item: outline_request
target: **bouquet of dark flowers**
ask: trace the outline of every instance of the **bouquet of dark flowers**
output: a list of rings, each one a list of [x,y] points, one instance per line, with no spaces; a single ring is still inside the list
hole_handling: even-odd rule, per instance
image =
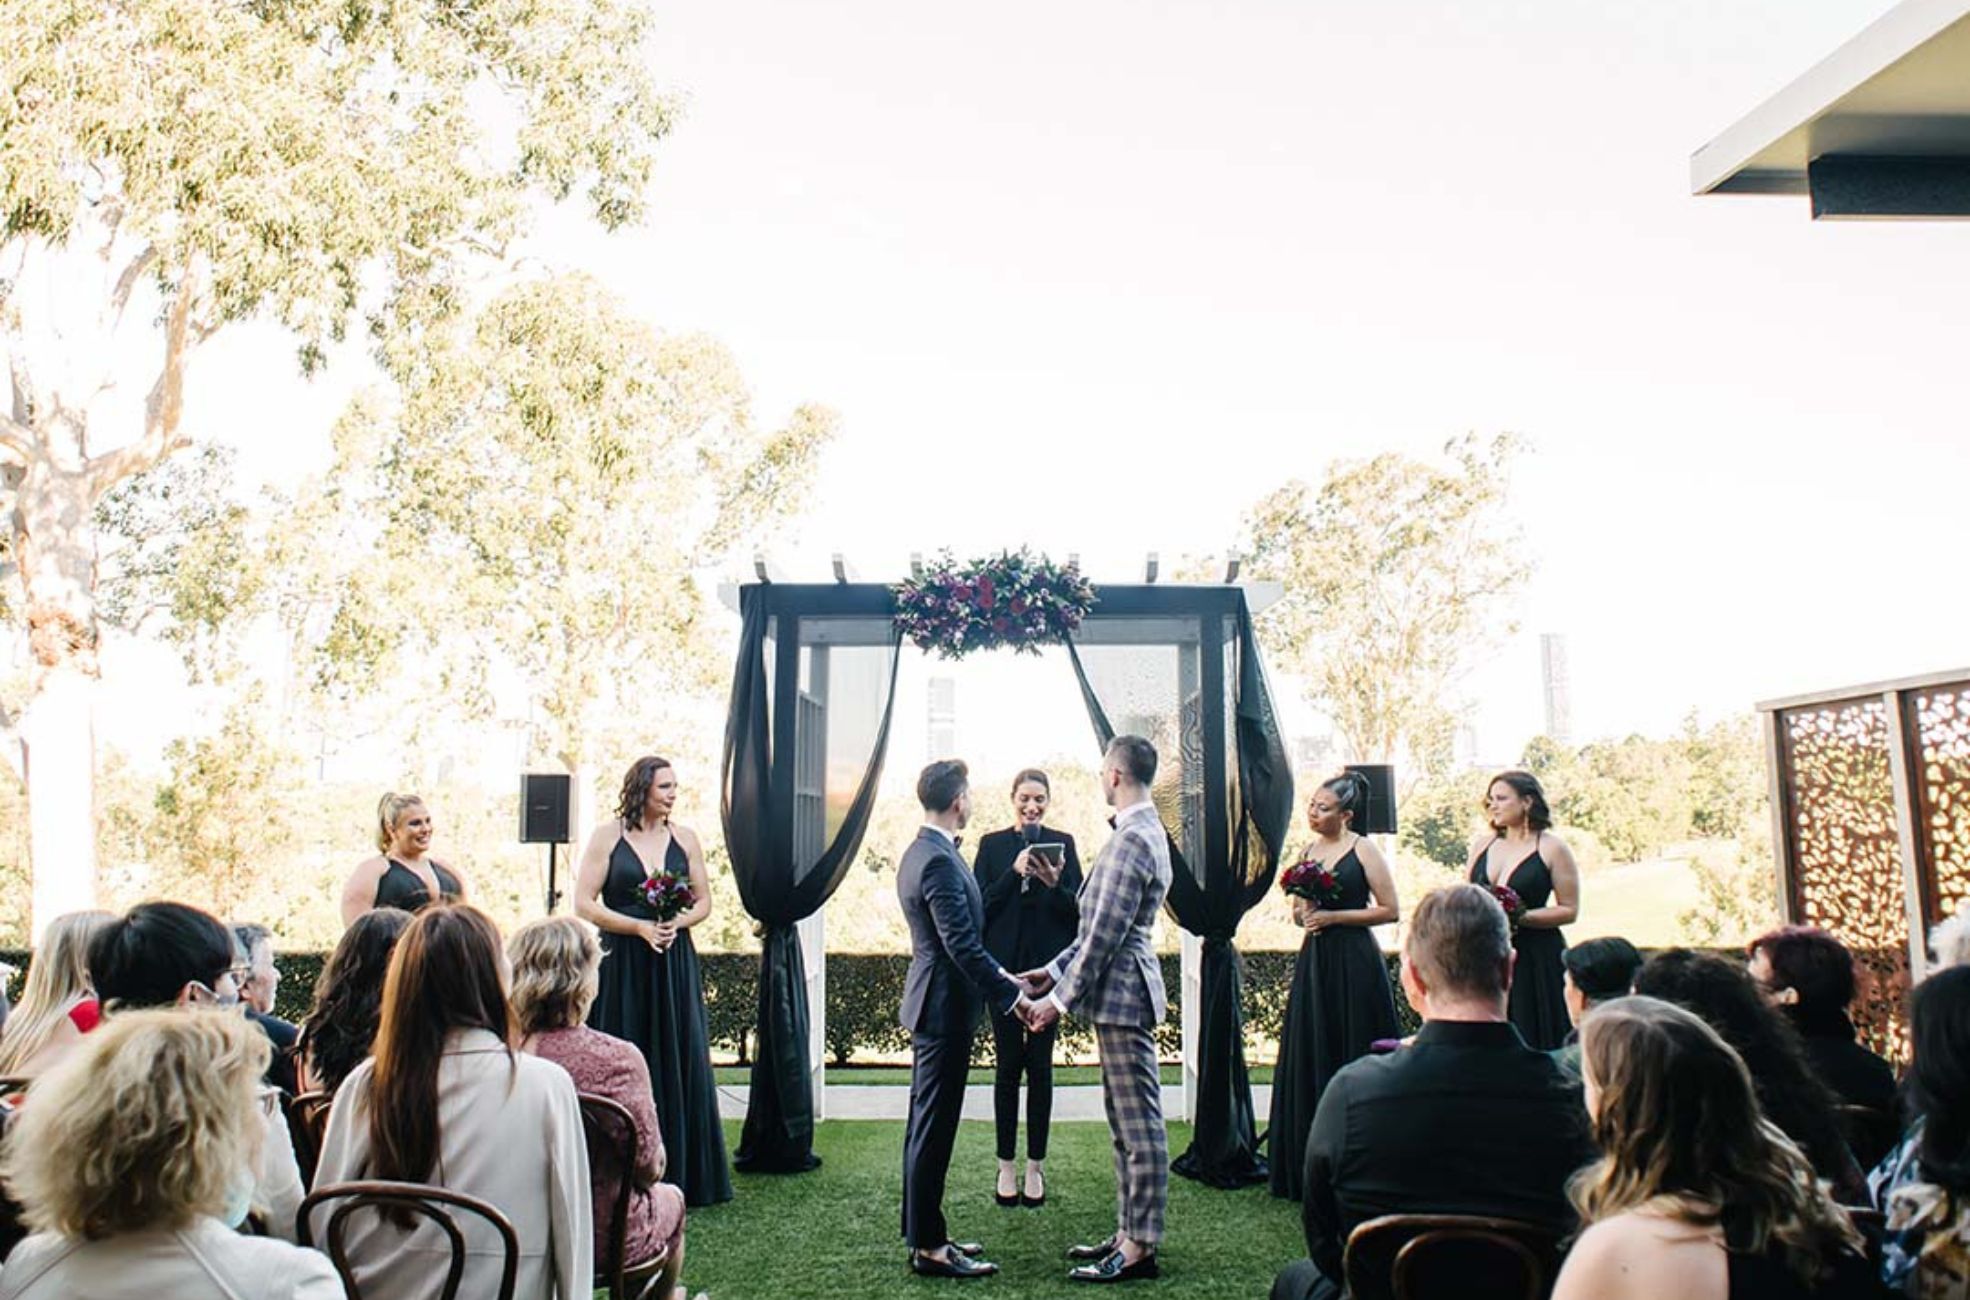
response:
[[[696,898],[688,876],[664,871],[648,877],[640,887],[641,898],[657,915],[658,920],[668,923],[695,904]]]
[[[1487,887],[1505,912],[1511,931],[1516,932],[1527,909],[1525,904],[1517,892],[1507,885],[1494,884]]]
[[[1305,900],[1319,910],[1331,910],[1338,904],[1342,890],[1340,880],[1331,868],[1309,859],[1303,859],[1281,874],[1281,888],[1287,895]]]

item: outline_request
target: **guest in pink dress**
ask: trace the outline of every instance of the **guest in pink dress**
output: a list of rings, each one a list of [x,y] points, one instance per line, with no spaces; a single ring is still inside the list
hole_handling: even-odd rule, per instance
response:
[[[647,1065],[636,1046],[587,1027],[584,1022],[597,990],[601,951],[593,932],[584,922],[566,916],[534,920],[517,930],[507,945],[512,977],[510,1000],[523,1037],[521,1050],[563,1066],[580,1093],[605,1097],[627,1108],[637,1129],[637,1168],[628,1172],[632,1182],[624,1257],[632,1265],[666,1251],[665,1271],[649,1294],[667,1298],[675,1292],[683,1262],[685,1202],[681,1188],[661,1181],[667,1162]],[[604,1152],[592,1152],[591,1176],[598,1263],[607,1257],[606,1232],[623,1169]]]

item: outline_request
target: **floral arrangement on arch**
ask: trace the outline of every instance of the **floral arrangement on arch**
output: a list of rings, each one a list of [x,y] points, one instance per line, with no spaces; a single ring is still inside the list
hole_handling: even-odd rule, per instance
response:
[[[1037,653],[1040,645],[1064,641],[1076,630],[1097,602],[1092,585],[1076,569],[1058,565],[1023,548],[960,565],[946,552],[916,576],[896,586],[896,625],[918,648],[952,660],[978,650],[1009,648],[1022,653]]]

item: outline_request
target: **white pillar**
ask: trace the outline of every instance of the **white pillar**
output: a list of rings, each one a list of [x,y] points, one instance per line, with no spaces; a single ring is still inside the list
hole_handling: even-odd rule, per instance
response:
[[[826,1044],[826,956],[822,908],[796,924],[806,973],[805,980],[810,1017],[809,1061],[815,1120],[826,1120],[825,1087]]]
[[[1187,930],[1180,929],[1180,980],[1182,1062],[1181,1119],[1188,1123],[1194,1119],[1197,1078],[1197,1064],[1201,1022],[1201,967],[1202,939]]]

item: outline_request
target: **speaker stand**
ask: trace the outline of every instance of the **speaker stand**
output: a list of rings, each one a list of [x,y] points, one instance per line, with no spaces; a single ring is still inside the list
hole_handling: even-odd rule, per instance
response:
[[[546,895],[546,914],[550,916],[554,914],[560,894],[557,888],[557,853],[558,845],[550,840],[547,874]]]

